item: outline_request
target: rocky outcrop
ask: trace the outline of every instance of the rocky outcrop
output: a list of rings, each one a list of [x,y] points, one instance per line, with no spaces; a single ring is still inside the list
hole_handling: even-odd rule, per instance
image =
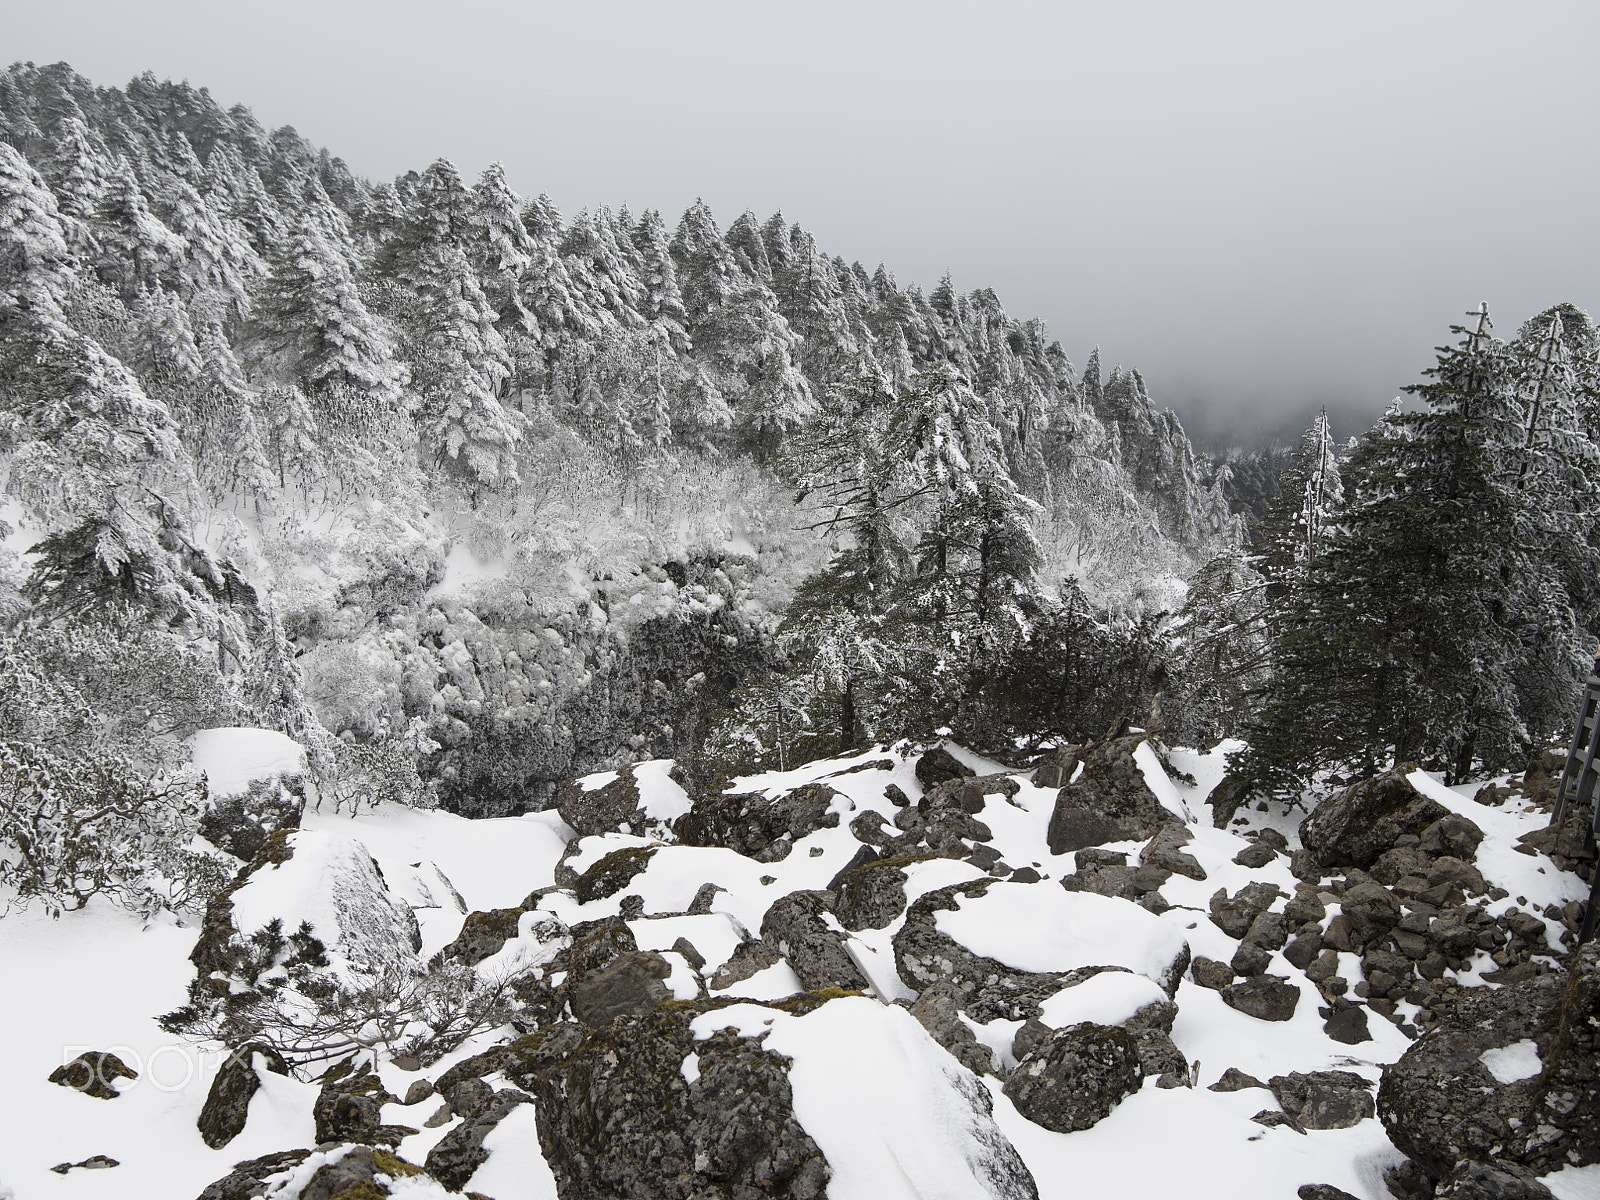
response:
[[[1002,1089],[1021,1114],[1034,1123],[1058,1133],[1088,1129],[1109,1114],[1123,1098],[1140,1089],[1143,1077],[1138,1045],[1133,1035],[1120,1027],[1081,1023],[1056,1031],[1039,1043],[1015,1069]]]
[[[1419,793],[1406,777],[1417,768],[1410,764],[1402,764],[1378,776],[1360,781],[1322,800],[1300,825],[1301,843],[1321,868],[1352,867],[1367,869],[1406,835],[1419,837],[1431,825],[1451,815],[1443,806]]]
[[[1463,989],[1436,1025],[1395,1063],[1384,1069],[1377,1110],[1392,1141],[1433,1181],[1445,1180],[1465,1162],[1512,1163],[1542,1174],[1567,1166],[1600,1163],[1600,958],[1600,946],[1589,945],[1574,970],[1496,989]]]
[[[1082,775],[1059,791],[1046,836],[1051,854],[1060,854],[1109,842],[1151,839],[1166,825],[1179,819],[1164,807],[1149,788],[1133,756],[1145,735],[1135,735],[1107,740],[1088,749],[1082,757]]]

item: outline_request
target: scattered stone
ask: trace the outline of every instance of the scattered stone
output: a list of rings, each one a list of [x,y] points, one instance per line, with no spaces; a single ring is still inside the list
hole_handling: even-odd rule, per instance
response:
[[[1140,865],[1153,867],[1202,882],[1207,878],[1207,874],[1197,859],[1180,849],[1193,839],[1186,825],[1173,824],[1165,827],[1153,837],[1140,853]]]
[[[1301,1200],[1359,1200],[1359,1198],[1343,1190],[1328,1184],[1304,1184],[1297,1189],[1297,1197]]]
[[[448,1103],[443,1103],[423,1124],[424,1129],[434,1129],[444,1126],[454,1119],[455,1114]]]
[[[1233,1092],[1250,1088],[1260,1088],[1267,1091],[1269,1086],[1256,1078],[1230,1066],[1215,1083],[1209,1086],[1208,1090],[1215,1092]]]
[[[120,1095],[113,1083],[119,1079],[137,1080],[139,1074],[126,1066],[118,1056],[106,1052],[88,1051],[53,1071],[48,1078],[49,1082],[77,1090],[89,1096],[102,1099],[115,1099]]]
[[[1034,1048],[1012,1073],[1002,1090],[1025,1118],[1047,1129],[1062,1133],[1090,1128],[1110,1113],[1123,1098],[1139,1089],[1143,1078],[1137,1043],[1129,1032],[1119,1027],[1082,1023],[1058,1030]]]
[[[434,1094],[435,1089],[433,1084],[424,1078],[411,1082],[401,1104],[411,1106],[421,1102]]]
[[[299,1193],[299,1200],[376,1200],[395,1194],[378,1176],[384,1176],[393,1181],[424,1175],[423,1170],[389,1151],[368,1145],[359,1145],[351,1148],[336,1160],[325,1164],[315,1171]]]
[[[1370,1083],[1359,1075],[1345,1071],[1317,1071],[1308,1073],[1297,1072],[1273,1077],[1268,1083],[1284,1111],[1306,1129],[1332,1129],[1349,1128],[1374,1115],[1375,1109]]]
[[[1220,989],[1220,994],[1225,1003],[1239,1011],[1265,1021],[1285,1021],[1293,1017],[1300,995],[1299,989],[1279,976],[1259,975]]]
[[[1232,861],[1236,864],[1253,869],[1257,869],[1267,866],[1277,857],[1277,851],[1263,842],[1257,841],[1239,852]]]

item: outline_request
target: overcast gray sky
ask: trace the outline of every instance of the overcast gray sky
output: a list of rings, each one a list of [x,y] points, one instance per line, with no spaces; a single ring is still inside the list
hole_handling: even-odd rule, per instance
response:
[[[1293,421],[1325,402],[1351,433],[1428,364],[1452,321],[1486,298],[1502,335],[1551,302],[1600,305],[1599,157],[1600,3],[1458,0],[1328,4],[1105,0],[1101,3],[941,2],[459,2],[288,0],[246,5],[192,0],[0,0],[0,57],[46,63],[64,59],[98,84],[121,84],[142,69],[207,87],[222,104],[245,103],[268,128],[288,123],[374,180],[447,156],[472,175],[497,158],[522,193],[547,192],[564,213],[599,204],[660,208],[671,221],[702,195],[725,225],[742,210],[782,211],[816,233],[826,249],[930,287],[948,269],[961,290],[992,285],[1013,315],[1042,317],[1080,365],[1097,342],[1107,362],[1140,366],[1156,396],[1198,434],[1225,421]]]

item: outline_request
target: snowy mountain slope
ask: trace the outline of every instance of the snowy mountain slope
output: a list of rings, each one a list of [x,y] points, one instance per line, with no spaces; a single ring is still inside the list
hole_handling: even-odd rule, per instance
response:
[[[918,779],[924,756],[908,745],[734,781],[774,805],[820,783],[831,790],[789,849],[753,859],[735,851],[613,833],[574,839],[555,813],[482,822],[395,806],[353,817],[311,812],[289,845],[359,846],[374,864],[386,893],[421,918],[425,957],[462,941],[469,913],[520,912],[499,943],[474,949],[480,974],[517,966],[539,980],[512,1028],[485,1031],[426,1065],[382,1050],[374,1060],[397,1155],[499,1200],[554,1196],[579,1183],[545,1090],[583,1063],[598,1088],[609,1069],[585,1057],[603,1036],[639,1055],[678,1054],[672,1076],[649,1075],[694,1136],[710,1079],[770,1068],[755,1047],[786,1056],[784,1107],[828,1166],[828,1196],[1017,1196],[1085,1193],[1287,1195],[1305,1183],[1325,1183],[1367,1200],[1382,1200],[1384,1172],[1404,1159],[1371,1115],[1336,1129],[1252,1120],[1287,1103],[1260,1087],[1208,1090],[1240,1072],[1259,1080],[1335,1069],[1372,1083],[1411,1046],[1418,1006],[1401,1002],[1392,1023],[1370,1008],[1369,1040],[1341,1043],[1323,1031],[1327,994],[1275,949],[1263,973],[1284,978],[1299,995],[1288,1020],[1259,1020],[1193,979],[1162,978],[1173,953],[1225,963],[1242,945],[1214,920],[1214,898],[1264,883],[1280,889],[1267,914],[1307,896],[1286,855],[1249,867],[1272,842],[1248,816],[1227,831],[1210,827],[1205,799],[1222,757],[1174,750],[1168,760],[1196,782],[1168,778],[1153,751],[1137,758],[1152,792],[1197,814],[1184,847],[1204,879],[1172,872],[1159,885],[1163,905],[1061,888],[1095,859],[1049,852],[1045,838],[1056,791],[954,746],[946,757],[977,773],[967,815],[990,835],[967,840],[968,858],[891,859],[877,871],[902,870],[905,903],[883,928],[848,929],[826,908],[814,927],[770,924],[775,913],[834,881],[875,831],[966,784]],[[4,930],[10,978],[8,1021],[29,1036],[5,1040],[1,1176],[19,1195],[195,1196],[237,1161],[315,1143],[310,1112],[328,1086],[263,1072],[242,1133],[221,1150],[206,1149],[194,1127],[220,1059],[153,1022],[182,1001],[196,930],[161,920],[144,930],[118,910],[93,906],[53,923],[34,911],[8,915]],[[1025,1117],[1011,1098],[1026,1026],[1035,1046],[1085,1028],[1114,1029],[1166,1004],[1164,984],[1176,983],[1169,1035],[1184,1066],[1125,1095],[1091,1128],[1057,1134]],[[1485,830],[1477,865],[1502,896],[1481,906],[1497,916],[1579,898],[1581,885],[1544,855],[1505,849],[1544,824],[1544,813],[1518,797],[1488,809],[1418,773],[1417,790]],[[902,975],[910,921],[923,920],[956,953],[996,963],[1024,990],[983,1001],[983,980],[918,987]],[[53,1068],[84,1049],[111,1050],[141,1073],[109,1102],[45,1082]],[[823,941],[841,945],[861,975],[860,998],[801,988]],[[283,866],[257,865],[256,876],[300,868],[303,895],[281,897],[284,916],[325,913],[330,878],[296,850]],[[620,922],[635,945],[601,967],[580,967],[573,947]],[[682,813],[685,800],[663,762],[636,772],[645,806]],[[593,867],[618,851],[648,852],[610,894],[592,896]],[[1009,1004],[1033,1018],[952,1016],[963,1036],[931,1014],[936,994],[984,1012]],[[625,1014],[587,1025],[564,1016],[594,1002],[582,988],[611,972],[602,990]],[[1594,1195],[1597,1167],[1574,1167],[1545,1179],[1558,1197]],[[514,1093],[494,1121],[451,1074]],[[458,1113],[429,1129],[440,1095],[400,1104],[421,1080],[438,1081]],[[485,1156],[450,1175],[451,1152],[475,1120]],[[659,985],[615,972],[654,950],[665,964]],[[1494,993],[1481,977],[1497,968],[1480,949],[1454,977]],[[55,1176],[47,1168],[107,1153],[122,1165]],[[268,1194],[294,1196],[324,1160],[310,1159]],[[1327,931],[1349,881],[1322,876]],[[609,1112],[621,1138],[640,1114],[627,1106]],[[1361,982],[1361,959],[1339,953],[1340,975]],[[1138,860],[1143,842],[1099,847]],[[989,1055],[986,1074],[972,1074],[973,1049]],[[1049,978],[1037,1004],[1025,987]],[[610,780],[583,780],[591,796]]]

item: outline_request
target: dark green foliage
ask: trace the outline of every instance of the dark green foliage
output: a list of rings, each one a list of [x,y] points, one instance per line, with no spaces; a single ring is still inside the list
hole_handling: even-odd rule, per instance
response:
[[[1570,384],[1552,387],[1541,419],[1530,399],[1526,350],[1491,340],[1485,310],[1457,347],[1443,348],[1427,382],[1411,388],[1426,407],[1414,412],[1392,411],[1363,438],[1348,466],[1348,501],[1300,591],[1292,594],[1275,632],[1276,667],[1242,767],[1259,785],[1292,793],[1319,769],[1333,767],[1369,775],[1391,761],[1428,760],[1462,779],[1479,761],[1490,771],[1516,759],[1568,720],[1579,669],[1574,602],[1556,566],[1594,518],[1595,491],[1582,467],[1593,459],[1586,435],[1553,403]],[[1551,470],[1566,459],[1578,467]]]

